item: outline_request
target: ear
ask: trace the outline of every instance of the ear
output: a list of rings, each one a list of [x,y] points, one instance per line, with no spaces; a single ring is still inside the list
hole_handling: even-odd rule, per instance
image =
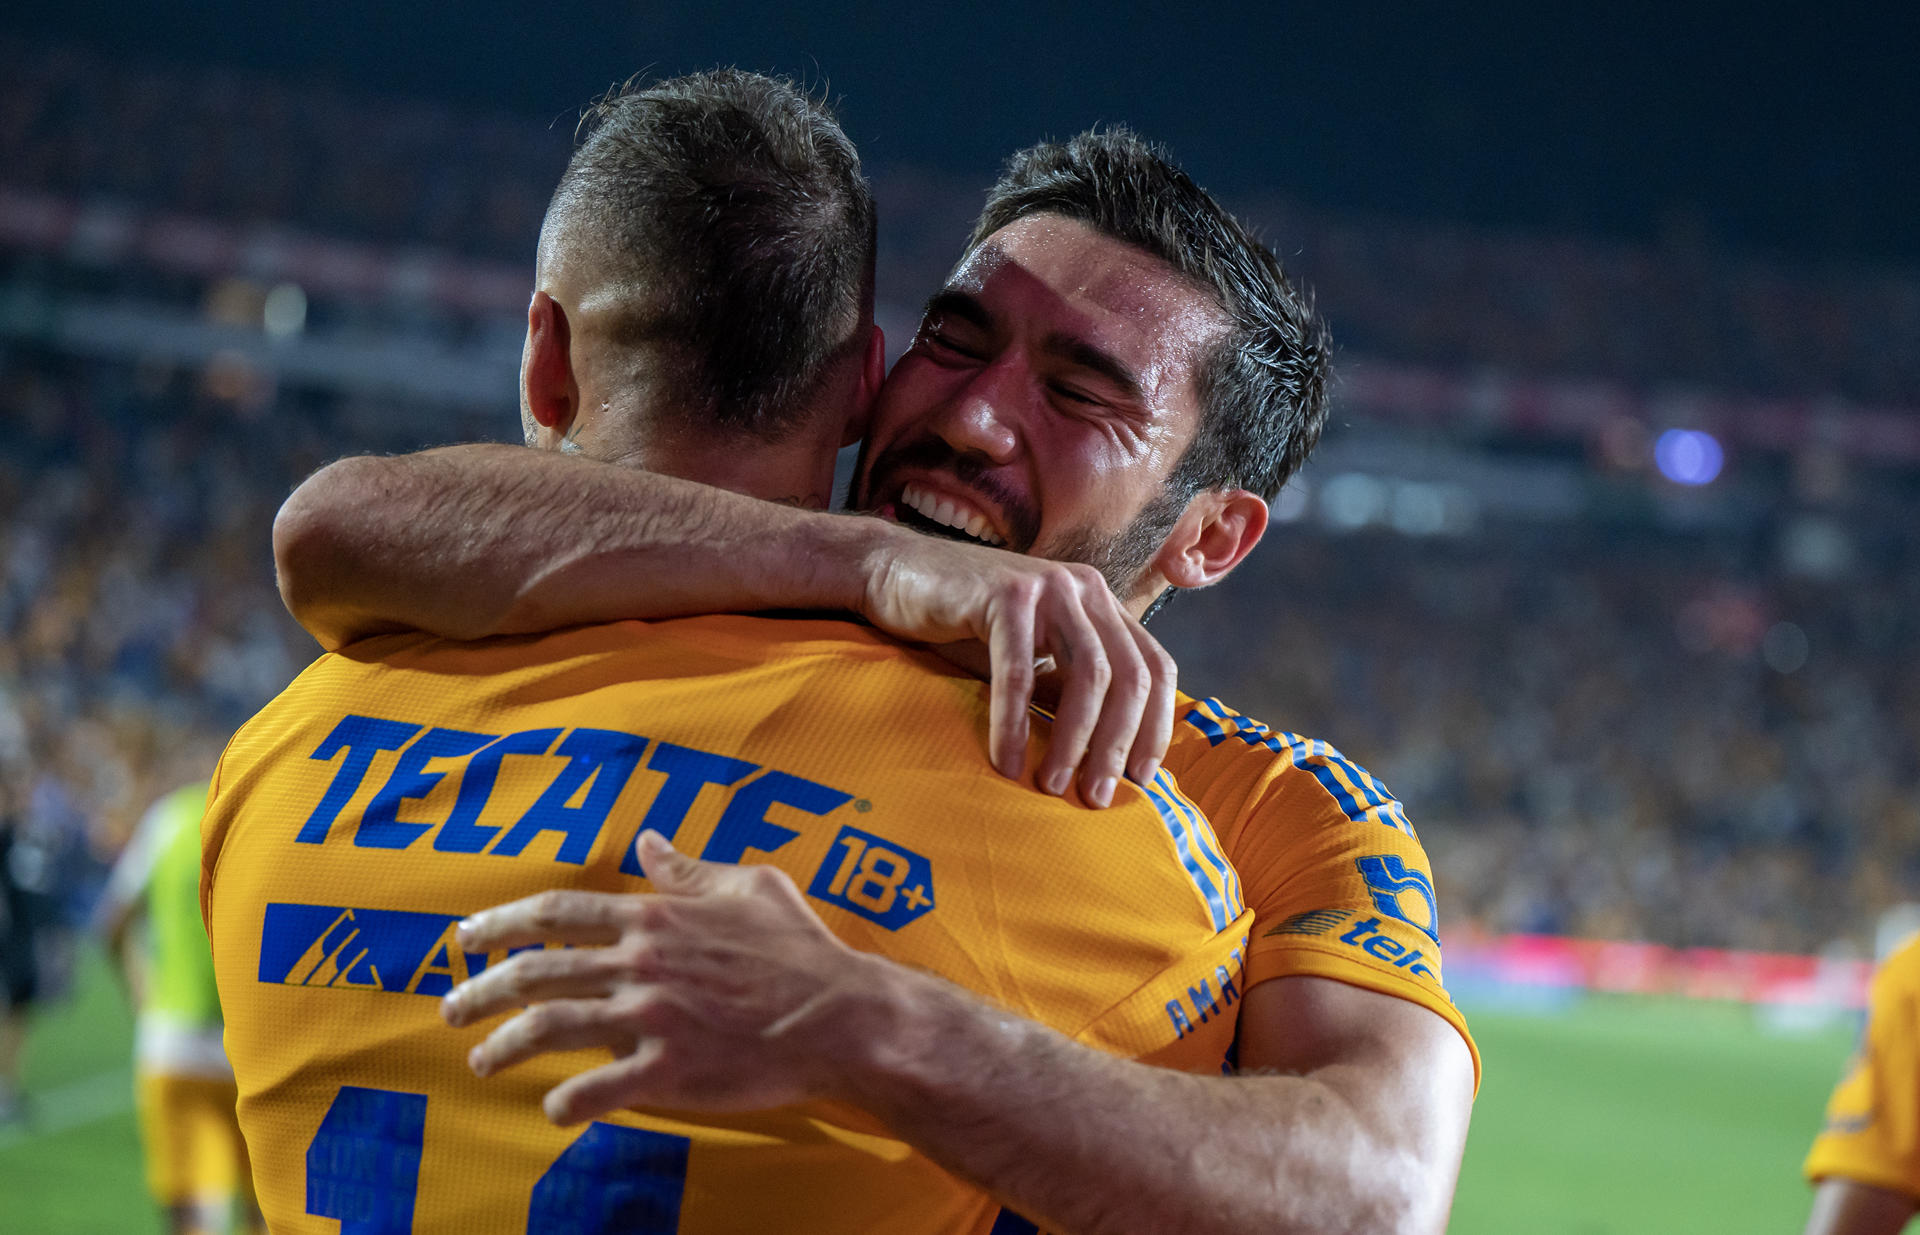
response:
[[[529,306],[527,339],[522,369],[522,394],[525,407],[533,419],[556,439],[562,439],[572,427],[579,405],[579,394],[570,358],[570,323],[562,306],[544,291],[535,291]]]
[[[871,410],[886,376],[884,331],[876,324],[871,327],[862,365],[862,370],[840,443],[842,447],[855,444],[864,438],[870,423]]]
[[[1268,504],[1252,492],[1237,490],[1205,491],[1194,498],[1151,563],[1151,569],[1172,586],[1187,589],[1207,586],[1223,578],[1254,549],[1268,526]]]

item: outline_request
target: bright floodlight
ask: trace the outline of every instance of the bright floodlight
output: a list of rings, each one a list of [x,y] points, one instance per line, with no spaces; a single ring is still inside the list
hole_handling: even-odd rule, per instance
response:
[[[1704,431],[1671,429],[1660,435],[1655,445],[1655,462],[1661,473],[1676,483],[1693,486],[1704,485],[1714,480],[1721,472],[1724,460],[1723,449],[1714,437]]]

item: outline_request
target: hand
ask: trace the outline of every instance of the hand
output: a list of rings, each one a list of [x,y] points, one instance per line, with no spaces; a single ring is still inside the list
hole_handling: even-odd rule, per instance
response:
[[[1035,779],[1043,791],[1064,794],[1078,770],[1082,796],[1096,807],[1110,805],[1119,775],[1146,784],[1157,770],[1171,736],[1178,665],[1122,606],[1098,571],[1087,565],[1051,561],[927,536],[889,526],[891,532],[871,558],[861,613],[872,623],[896,637],[938,643],[978,638],[986,643],[991,665],[989,748],[994,767],[1011,778],[1023,774],[1037,657],[1051,657],[1061,674],[1060,699],[1049,749]]]
[[[873,1003],[867,998],[886,962],[851,949],[831,935],[787,875],[774,867],[721,865],[681,855],[660,834],[647,830],[637,840],[642,869],[653,882],[656,894],[547,892],[476,914],[460,925],[458,942],[467,951],[490,952],[542,942],[577,946],[521,952],[457,986],[441,1002],[447,1022],[459,1027],[532,1003],[494,1030],[469,1055],[469,1067],[482,1078],[538,1054],[594,1047],[611,1048],[616,1060],[556,1085],[543,1102],[548,1118],[566,1125],[637,1104],[709,1110],[763,1109],[842,1092],[841,1073],[858,1062],[858,1034]]]

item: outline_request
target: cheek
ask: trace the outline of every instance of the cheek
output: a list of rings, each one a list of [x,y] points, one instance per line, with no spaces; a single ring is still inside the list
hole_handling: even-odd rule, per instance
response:
[[[1029,445],[1039,465],[1040,506],[1044,526],[1050,531],[1099,527],[1112,523],[1124,524],[1126,513],[1136,508],[1154,482],[1140,458],[1128,455],[1106,432],[1083,423],[1056,424]]]
[[[883,385],[874,405],[868,439],[877,445],[906,436],[944,396],[946,384],[942,369],[909,353],[898,361]]]

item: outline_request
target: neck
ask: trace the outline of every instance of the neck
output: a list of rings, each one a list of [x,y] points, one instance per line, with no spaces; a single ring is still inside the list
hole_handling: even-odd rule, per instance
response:
[[[793,441],[772,445],[750,439],[658,440],[609,461],[701,483],[773,502],[824,510],[832,497],[833,451],[802,436]]]

